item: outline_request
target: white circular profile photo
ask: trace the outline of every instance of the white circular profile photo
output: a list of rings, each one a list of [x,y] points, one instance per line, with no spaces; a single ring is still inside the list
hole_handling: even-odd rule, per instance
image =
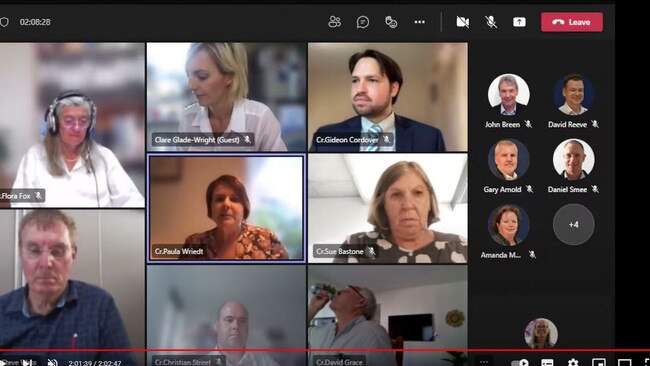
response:
[[[525,80],[516,74],[509,73],[497,76],[491,83],[488,89],[488,100],[493,109],[500,115],[513,116],[524,111],[530,100],[530,90]]]
[[[563,141],[557,146],[553,154],[553,164],[556,171],[563,179],[573,181],[581,180],[589,175],[594,167],[595,163],[595,156],[591,147],[583,140],[575,138],[571,138]]]
[[[558,330],[554,323],[548,319],[544,318],[538,318],[529,322],[526,327],[524,337],[526,343],[530,348],[537,349],[550,348],[554,347],[557,342],[558,336]]]

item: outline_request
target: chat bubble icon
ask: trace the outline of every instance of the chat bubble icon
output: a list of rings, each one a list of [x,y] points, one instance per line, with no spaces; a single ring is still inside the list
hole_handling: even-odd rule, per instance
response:
[[[369,25],[369,19],[367,16],[363,15],[361,16],[359,16],[356,21],[357,29],[364,29],[368,27]]]

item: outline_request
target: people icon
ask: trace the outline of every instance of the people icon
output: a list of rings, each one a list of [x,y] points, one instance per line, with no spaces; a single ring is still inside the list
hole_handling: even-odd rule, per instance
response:
[[[341,26],[342,25],[340,17],[336,17],[335,15],[331,15],[329,19],[328,26],[331,28],[336,28]]]

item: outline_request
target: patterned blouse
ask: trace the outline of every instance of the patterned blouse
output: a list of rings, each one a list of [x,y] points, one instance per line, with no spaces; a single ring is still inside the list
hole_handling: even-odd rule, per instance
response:
[[[286,248],[274,233],[268,229],[247,224],[243,224],[243,229],[237,240],[236,254],[234,259],[256,259],[260,260],[269,259],[290,259]],[[215,236],[216,232],[216,228],[205,232],[193,234],[186,238],[184,248],[205,248],[205,257],[197,257],[196,255],[186,256],[181,255],[180,259],[218,259],[215,246],[216,242]]]
[[[402,248],[390,242],[383,234],[374,231],[357,233],[349,236],[344,243],[342,247],[352,248],[358,246],[367,246],[372,245],[373,253],[376,249],[376,255],[337,255],[334,261],[336,263],[467,263],[467,239],[461,237],[455,234],[441,233],[434,230],[434,241],[416,250],[410,250]]]

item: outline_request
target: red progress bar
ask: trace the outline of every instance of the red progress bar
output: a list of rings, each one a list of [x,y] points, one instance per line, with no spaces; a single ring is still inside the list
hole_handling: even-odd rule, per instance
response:
[[[640,349],[592,348],[579,348],[571,349],[565,348],[541,349],[519,348],[447,348],[443,349],[437,348],[399,349],[382,349],[348,348],[344,349],[334,348],[247,348],[243,349],[235,348],[229,348],[227,349],[219,349],[220,352],[274,352],[276,353],[285,352],[289,353],[294,352],[358,352],[366,353],[371,352],[416,352],[420,353],[425,352],[466,352],[470,353],[483,352],[504,353],[508,352],[541,353],[588,352],[611,353],[620,352],[639,353],[643,352],[650,353],[650,348]],[[62,349],[60,348],[51,349],[35,348],[17,348],[15,349],[0,349],[0,352],[201,352],[208,353],[216,350],[212,348],[144,348],[122,349],[95,349],[87,348],[83,349],[77,348],[73,349],[69,348]]]

